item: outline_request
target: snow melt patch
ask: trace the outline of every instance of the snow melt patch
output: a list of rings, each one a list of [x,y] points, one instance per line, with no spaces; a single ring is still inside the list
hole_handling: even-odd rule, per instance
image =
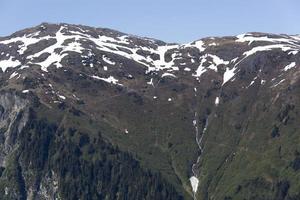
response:
[[[272,88],[276,87],[285,81],[285,79],[280,80],[278,83],[277,83],[270,87]]]
[[[104,55],[103,55],[102,59],[107,63],[111,65],[115,65],[116,63],[109,58]]]
[[[192,74],[194,75],[192,76],[199,77],[205,72],[206,72],[206,70],[204,66],[204,63],[207,61],[205,56],[203,56],[200,58],[201,60],[200,64],[195,73],[196,74]]]
[[[114,84],[117,85],[123,85],[118,83],[119,81],[112,76],[110,76],[107,78],[102,78],[98,76],[92,75],[94,76],[90,76],[93,78],[104,81],[108,83]]]
[[[250,45],[254,42],[259,41],[257,42],[262,42],[279,43],[284,43],[293,44],[297,43],[297,40],[294,38],[284,38],[284,36],[283,36],[280,38],[271,38],[267,36],[255,36],[250,33],[246,33],[248,34],[242,34],[235,37],[239,38],[235,41],[238,42],[248,42],[248,45]]]
[[[290,69],[294,68],[296,66],[296,62],[293,62],[288,65],[282,70],[287,71]]]
[[[200,52],[205,51],[205,49],[204,45],[205,45],[203,41],[201,40],[197,41],[196,41],[194,46],[199,49]]]
[[[83,48],[82,48],[80,43],[78,42],[77,42],[81,37],[77,35],[70,35],[72,36],[64,35],[62,32],[64,28],[65,27],[61,27],[54,38],[56,39],[56,43],[33,55],[28,56],[27,58],[30,59],[36,58],[40,56],[45,53],[51,54],[45,59],[45,60],[39,63],[34,63],[41,66],[41,70],[48,72],[47,68],[51,65],[56,65],[57,68],[62,67],[60,63],[62,60],[67,54],[67,52],[72,51],[79,53],[82,53]],[[68,40],[69,39],[75,39],[75,42],[70,43],[66,46],[63,45],[66,40]],[[57,49],[59,49],[62,48],[62,50],[59,54],[54,51]]]
[[[165,73],[161,75],[163,76],[161,77],[166,77],[167,76],[176,78],[177,77],[173,74],[169,73]]]
[[[231,69],[227,67],[225,72],[223,76],[223,84],[221,85],[223,85],[227,82],[233,77],[235,76],[235,72],[236,68],[234,67]]]
[[[212,58],[213,60],[213,61],[209,67],[208,65],[208,68],[214,70],[216,72],[218,72],[218,70],[217,66],[224,64],[222,65],[227,65],[231,62],[227,61],[225,61],[217,56],[215,55],[208,54],[208,56]]]
[[[258,78],[256,77],[255,77],[246,88],[248,88],[254,84],[256,79]]]
[[[152,85],[154,88],[153,78],[151,78],[149,82],[147,82],[148,85]]]
[[[205,45],[204,41],[200,40],[187,44],[186,44],[182,46],[186,48],[187,47],[196,47],[201,52],[205,51],[206,47],[205,49]]]
[[[229,61],[225,61],[217,56],[215,55],[209,54],[207,55],[213,59],[213,63],[217,66],[222,64],[226,65],[230,63]]]
[[[288,55],[292,55],[290,54],[295,55],[299,53],[299,51],[298,51],[292,51],[288,53]]]
[[[196,191],[197,192],[199,181],[197,177],[193,176],[189,179],[192,187],[192,189],[195,195]]]
[[[23,44],[18,45],[18,52],[20,55],[24,54],[24,53],[27,49],[29,45],[37,43],[39,40],[40,42],[40,38],[33,38],[34,35],[25,35],[21,37],[17,37],[2,41],[0,41],[0,44],[4,44],[6,45],[18,42],[20,42]],[[46,37],[42,39],[47,39],[50,37]]]
[[[231,62],[227,61],[226,61],[215,55],[209,54],[205,54],[205,55],[200,57],[201,61],[199,67],[197,69],[195,74],[192,76],[199,77],[205,72],[209,69],[214,70],[216,72],[218,72],[218,66],[221,65],[227,65]],[[204,62],[205,64],[207,61],[210,65],[207,67],[204,66]],[[213,61],[209,61],[209,59],[211,60]]]
[[[65,100],[66,98],[66,97],[62,95],[58,95],[59,98]]]
[[[16,60],[12,60],[14,59],[11,57],[7,60],[1,60],[0,63],[0,67],[4,73],[7,69],[8,68],[14,68],[20,65],[21,65],[20,61]]]
[[[248,87],[249,87],[255,83],[254,79],[252,82],[251,80],[251,82]]]
[[[150,61],[148,56],[147,58],[147,62],[149,62],[154,65],[152,66],[148,66],[148,69],[146,73],[148,73],[152,71],[157,71],[165,69],[171,69],[175,70],[178,68],[173,69],[174,63],[174,61],[176,54],[172,54],[172,59],[170,62],[166,62],[165,59],[165,55],[167,52],[168,51],[172,49],[176,49],[179,48],[179,45],[167,45],[165,46],[158,46],[156,50],[152,51],[152,52],[157,54],[159,55],[159,59],[154,61],[151,59]]]
[[[215,105],[218,106],[220,102],[220,101],[219,97],[216,97],[215,101]]]
[[[242,59],[237,63],[234,65],[236,66],[242,62],[244,60],[250,56],[256,54],[258,52],[266,51],[270,51],[276,49],[280,49],[284,52],[290,51],[291,52],[295,51],[295,49],[299,49],[300,47],[300,46],[298,46],[287,44],[272,44],[274,45],[259,46],[255,47],[250,50],[247,51],[243,53],[244,57],[243,59]]]
[[[45,60],[39,63],[35,63],[41,66],[41,70],[45,72],[48,72],[47,68],[53,64],[54,66],[55,64],[57,68],[59,68],[63,66],[60,64],[61,56],[58,54],[54,52],[49,56],[46,60]]]
[[[300,48],[299,41],[294,38],[286,36],[282,36],[281,38],[270,38],[266,36],[256,37],[250,34],[243,34],[236,37],[239,38],[235,41],[240,42],[249,42],[249,46],[252,42],[257,41],[263,41],[273,43],[268,45],[262,46],[257,46],[243,53],[244,57],[237,63],[234,65],[236,66],[242,62],[244,60],[250,56],[255,54],[258,52],[266,51],[270,51],[276,49],[280,49],[284,52],[288,52],[288,54],[294,54],[294,55],[298,52]]]
[[[18,73],[17,72],[13,72],[10,76],[9,80],[10,79],[11,79],[18,75]]]
[[[231,63],[235,63],[239,58],[240,57],[237,57],[235,58],[230,61]]]
[[[276,44],[272,45],[262,46],[255,47],[252,49],[243,53],[246,57],[248,57],[258,52],[265,51],[270,51],[274,49],[280,49],[285,52],[291,50],[293,50],[293,48],[289,46],[281,44]]]

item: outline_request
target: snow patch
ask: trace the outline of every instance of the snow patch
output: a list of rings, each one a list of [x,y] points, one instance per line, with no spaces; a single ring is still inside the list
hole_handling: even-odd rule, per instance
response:
[[[13,72],[10,76],[9,79],[11,79],[17,76],[19,74],[17,72]]]
[[[8,68],[14,68],[20,65],[21,65],[20,61],[16,60],[12,60],[14,59],[11,57],[7,60],[1,60],[0,63],[0,67],[4,73]]]
[[[81,37],[77,35],[64,35],[62,32],[64,28],[65,27],[61,27],[54,38],[56,39],[56,43],[33,55],[26,57],[31,60],[38,57],[45,53],[51,54],[45,59],[45,60],[39,63],[34,63],[41,66],[41,70],[48,72],[47,68],[51,65],[53,64],[54,65],[58,68],[62,67],[61,62],[63,58],[67,55],[67,52],[72,51],[79,53],[82,53],[83,48],[82,48],[80,43],[78,42]],[[64,42],[69,39],[75,39],[75,42],[72,42],[65,46]],[[54,50],[62,48],[62,50],[60,53],[56,53]],[[40,38],[43,39],[45,38]]]
[[[103,55],[102,59],[107,63],[111,65],[115,65],[116,63],[109,58],[104,55]]]
[[[287,71],[288,71],[288,70],[293,68],[296,67],[296,62],[293,62],[288,65],[282,70]]]
[[[66,97],[62,95],[58,95],[59,98],[65,100],[66,98]]]
[[[299,53],[299,51],[291,51],[288,53],[288,55],[293,54],[291,55],[295,55]]]
[[[246,88],[248,88],[256,82],[254,81],[258,78],[256,77],[255,77]]]
[[[214,42],[212,43],[210,43],[209,46],[216,46],[218,45]]]
[[[183,45],[183,47],[196,47],[201,52],[205,51],[206,47],[205,49],[205,45],[204,41],[200,40],[187,44]]]
[[[91,75],[92,78],[104,81],[108,83],[114,84],[117,85],[123,85],[118,83],[119,81],[112,76],[110,76],[107,78],[102,78],[98,76],[93,75],[92,77]]]
[[[163,73],[161,77],[166,77],[167,76],[176,78],[177,77],[173,74],[169,73],[164,73],[164,75]]]
[[[276,87],[285,81],[285,79],[280,80],[278,83],[277,83],[270,87],[272,88]]]
[[[238,40],[237,38],[236,42],[248,42],[248,45],[250,45],[254,42],[259,41],[257,42],[262,42],[279,43],[285,43],[292,44],[297,43],[297,40],[293,38],[284,38],[284,36],[283,36],[280,38],[271,38],[267,36],[255,36],[250,33],[246,34],[242,34],[237,36]]]
[[[223,76],[223,84],[221,85],[223,85],[227,82],[233,77],[235,76],[235,72],[236,68],[234,66],[231,70],[229,67],[227,67],[225,72]]]
[[[204,63],[207,61],[205,56],[203,56],[200,58],[201,60],[200,64],[195,73],[196,74],[192,74],[194,75],[192,76],[199,77],[205,72],[206,72],[206,70],[204,66]]]
[[[195,195],[196,191],[197,193],[199,181],[197,177],[193,176],[189,179],[192,187],[192,189]]]
[[[215,101],[215,105],[218,106],[220,102],[220,101],[219,97],[216,97]]]
[[[29,45],[34,44],[40,41],[42,39],[38,38],[35,38],[33,37],[38,35],[38,31],[36,35],[25,35],[21,37],[17,37],[2,41],[0,41],[0,44],[4,44],[6,45],[14,43],[23,43],[18,45],[18,52],[20,55],[24,54],[24,53],[27,49]],[[42,38],[44,39],[49,39],[48,35],[47,37]]]
[[[230,62],[222,59],[215,55],[209,54],[205,54],[205,55],[200,57],[201,61],[199,67],[197,69],[195,74],[192,76],[199,77],[205,72],[209,69],[214,70],[216,72],[218,72],[218,68],[216,68],[220,65],[228,65]],[[207,67],[204,66],[204,62],[205,64],[207,61],[210,65]],[[212,60],[211,62],[209,59],[209,57]]]
[[[147,82],[148,85],[152,85],[154,88],[153,78],[151,78],[149,82]]]

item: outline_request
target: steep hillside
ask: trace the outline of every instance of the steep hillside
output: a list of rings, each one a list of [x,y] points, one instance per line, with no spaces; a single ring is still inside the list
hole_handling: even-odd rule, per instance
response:
[[[0,101],[1,130],[0,139],[0,199],[217,199],[279,199],[283,200],[300,199],[300,117],[300,36],[279,35],[260,33],[249,33],[233,37],[207,38],[186,44],[169,44],[158,40],[134,36],[112,30],[65,24],[44,24],[17,32],[7,37],[0,38],[0,82],[1,86]]]

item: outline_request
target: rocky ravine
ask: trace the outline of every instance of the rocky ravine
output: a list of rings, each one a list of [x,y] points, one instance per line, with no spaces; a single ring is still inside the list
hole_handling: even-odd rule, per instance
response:
[[[36,27],[17,32],[7,37],[0,38],[1,93],[0,97],[1,113],[1,176],[0,181],[1,199],[199,199],[299,199],[300,178],[299,173],[300,165],[299,128],[300,36],[281,35],[258,33],[249,33],[231,37],[207,38],[186,44],[170,44],[157,40],[129,35],[112,30],[65,24],[42,24]]]

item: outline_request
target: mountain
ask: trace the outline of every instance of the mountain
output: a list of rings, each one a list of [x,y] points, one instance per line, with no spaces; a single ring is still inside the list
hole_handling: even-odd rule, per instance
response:
[[[185,44],[171,44],[158,40],[131,35],[108,29],[94,28],[80,25],[44,23],[38,26],[17,32],[7,37],[0,38],[0,118],[0,199],[173,199],[198,199],[232,200],[239,199],[300,200],[300,61],[300,35],[280,35],[254,32],[230,37],[211,37]]]

